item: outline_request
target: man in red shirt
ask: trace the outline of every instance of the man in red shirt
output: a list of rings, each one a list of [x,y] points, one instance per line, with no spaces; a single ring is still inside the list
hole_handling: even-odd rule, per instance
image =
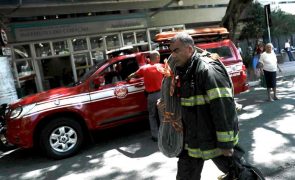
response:
[[[163,76],[163,74],[158,70],[164,67],[164,65],[159,63],[160,59],[160,55],[158,51],[152,51],[150,54],[150,64],[147,64],[141,67],[135,72],[131,74],[127,77],[127,81],[133,78],[143,77],[144,78],[145,90],[148,95],[147,97],[148,105],[149,117],[149,121],[151,132],[152,139],[153,141],[157,141],[158,137],[158,129],[159,129],[157,120],[159,117],[156,104],[157,104],[157,100],[160,99],[160,93]]]

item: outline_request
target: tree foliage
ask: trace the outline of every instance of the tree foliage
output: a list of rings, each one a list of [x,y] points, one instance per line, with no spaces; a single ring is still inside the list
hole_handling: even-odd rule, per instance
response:
[[[236,32],[236,28],[239,21],[240,17],[242,13],[252,2],[252,0],[230,0],[229,5],[228,3],[227,9],[225,15],[222,20],[221,25],[229,30],[231,39],[234,40],[234,36]]]
[[[256,3],[252,3],[249,8],[247,22],[245,23],[241,33],[240,39],[250,39],[252,38],[257,39],[262,37],[263,35],[263,34],[267,33],[265,27],[265,17],[264,10],[261,5],[262,4]]]
[[[267,32],[268,34],[266,23],[264,9],[262,5],[258,3],[255,3],[251,4],[250,9],[248,15],[249,18],[245,24],[244,28],[242,30],[241,34],[240,39],[253,39],[251,38],[257,39],[263,37],[268,37]],[[295,31],[295,16],[284,12],[279,9],[271,12],[271,17],[272,25],[270,28],[271,36],[274,37],[278,37],[284,35],[290,35],[294,33]]]
[[[284,12],[279,9],[279,10],[272,12],[272,19],[273,25],[270,30],[271,30],[271,35],[273,36],[290,35],[294,33],[295,31],[295,16],[290,14],[288,14]]]

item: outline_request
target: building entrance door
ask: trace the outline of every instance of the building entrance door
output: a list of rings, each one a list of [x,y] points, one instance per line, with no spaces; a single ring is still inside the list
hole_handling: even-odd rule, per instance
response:
[[[38,64],[40,68],[40,73],[42,85],[44,90],[47,90],[63,86],[67,86],[74,82],[74,77],[73,75],[70,56],[65,56],[63,57],[47,58],[38,60]]]

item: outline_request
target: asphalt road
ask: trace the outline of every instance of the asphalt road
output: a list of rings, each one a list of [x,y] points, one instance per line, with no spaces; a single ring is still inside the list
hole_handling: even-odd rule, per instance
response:
[[[64,179],[114,180],[150,180],[175,179],[177,158],[167,158],[158,151],[157,144],[151,141],[147,122],[121,126],[117,128],[112,129],[95,133],[95,142],[84,148],[80,153],[73,157],[58,161],[45,158],[36,151],[32,150],[23,150],[19,149],[4,153],[0,152],[0,179],[6,179],[27,180],[36,179],[40,180],[51,179]],[[295,77],[281,78],[278,82],[278,95],[283,99],[272,102],[266,102],[266,90],[259,87],[252,87],[250,91],[236,96],[237,101],[243,105],[243,110],[239,113],[240,121],[240,142],[243,148],[247,151],[246,158],[250,163],[261,169],[268,180],[295,180],[295,112],[294,108],[295,102]],[[213,164],[211,161],[206,161],[202,176],[202,180],[211,180],[222,174]]]

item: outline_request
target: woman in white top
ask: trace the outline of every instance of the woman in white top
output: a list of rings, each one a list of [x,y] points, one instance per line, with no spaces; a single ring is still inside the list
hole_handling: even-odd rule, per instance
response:
[[[281,73],[281,70],[279,66],[278,65],[276,55],[274,52],[272,47],[273,47],[271,43],[267,43],[265,47],[265,52],[262,53],[260,57],[259,62],[261,64],[260,69],[262,74],[263,73],[265,78],[266,84],[267,89],[268,101],[278,100],[279,99],[276,94],[276,72],[278,68]],[[271,88],[273,91],[273,99],[271,96]]]

